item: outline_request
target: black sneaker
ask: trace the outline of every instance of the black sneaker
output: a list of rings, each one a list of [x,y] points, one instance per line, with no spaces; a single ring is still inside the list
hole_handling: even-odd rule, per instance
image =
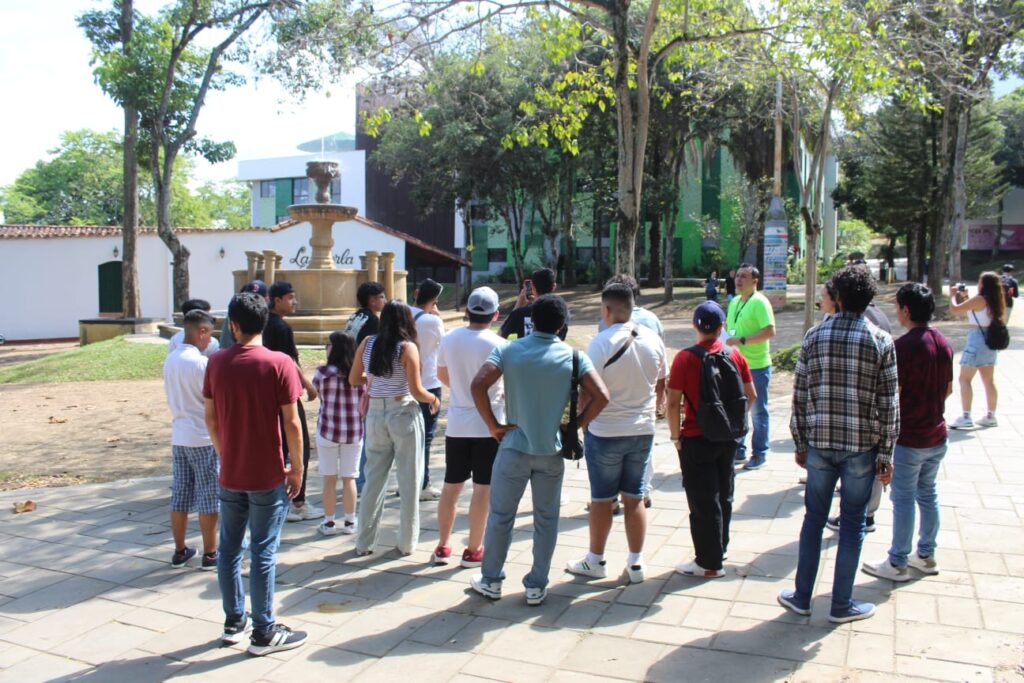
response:
[[[204,553],[202,557],[201,565],[200,569],[203,571],[212,571],[217,569],[218,559],[218,552],[214,551],[213,553]]]
[[[866,523],[865,532],[873,532],[876,530],[874,518],[873,516],[867,516]]]
[[[186,546],[178,551],[177,549],[172,557],[171,564],[172,568],[183,568],[189,560],[196,555],[196,550]]]
[[[240,620],[234,620],[228,619],[225,621],[224,630],[220,639],[224,645],[235,645],[242,641],[244,637],[252,628],[252,623],[248,614],[243,614]]]
[[[249,654],[256,656],[262,656],[277,652],[293,649],[304,644],[307,638],[307,633],[302,631],[294,631],[282,624],[275,624],[270,631],[266,632],[253,631],[251,638],[251,643],[248,649]]]
[[[834,531],[839,531],[840,525],[840,516],[829,518],[826,521],[826,527]]]

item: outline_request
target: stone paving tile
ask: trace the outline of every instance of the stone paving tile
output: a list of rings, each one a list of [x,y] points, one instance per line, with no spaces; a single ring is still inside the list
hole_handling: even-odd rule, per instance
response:
[[[0,670],[0,679],[7,681],[15,681],[19,683],[48,683],[54,681],[66,680],[91,668],[89,664],[71,659],[47,653],[37,653],[32,656],[22,660],[5,669]]]

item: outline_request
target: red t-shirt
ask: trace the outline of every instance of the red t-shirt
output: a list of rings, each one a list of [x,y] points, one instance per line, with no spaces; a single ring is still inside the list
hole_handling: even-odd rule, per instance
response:
[[[211,356],[206,371],[203,390],[203,397],[214,400],[220,443],[220,486],[239,491],[263,491],[277,488],[284,480],[285,472],[279,416],[281,406],[295,403],[301,396],[302,384],[294,361],[284,353],[272,351],[264,347],[236,344]]]
[[[948,437],[943,415],[947,388],[953,377],[952,350],[944,336],[933,328],[913,328],[895,341],[898,378],[900,389],[900,431],[897,444],[912,448],[929,448],[941,445]]]
[[[696,354],[685,349],[678,352],[673,361],[668,381],[668,388],[683,393],[682,409],[684,413],[681,434],[686,437],[702,436],[703,433],[697,422],[696,411],[699,404],[700,388],[701,362]],[[731,348],[730,358],[735,362],[743,384],[753,383],[753,378],[747,361],[736,348]],[[724,345],[717,339],[713,341],[701,341],[698,345],[704,348],[708,354],[720,351]]]

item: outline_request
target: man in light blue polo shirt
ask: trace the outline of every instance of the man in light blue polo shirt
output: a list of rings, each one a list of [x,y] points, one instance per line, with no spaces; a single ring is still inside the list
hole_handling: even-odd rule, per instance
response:
[[[518,507],[527,483],[531,484],[533,503],[533,567],[523,580],[528,605],[539,605],[546,599],[549,569],[557,538],[564,460],[558,455],[561,448],[559,426],[570,394],[573,349],[556,337],[569,315],[564,299],[550,293],[535,300],[532,311],[533,333],[493,351],[472,382],[471,389],[476,407],[492,435],[500,444],[492,471],[490,508],[486,530],[482,573],[471,580],[472,588],[486,598],[500,599],[505,564]],[[585,353],[579,352],[580,393],[585,392],[589,401],[577,420],[584,431],[610,400],[607,389]],[[504,379],[507,424],[500,424],[493,414],[487,390],[500,378]]]

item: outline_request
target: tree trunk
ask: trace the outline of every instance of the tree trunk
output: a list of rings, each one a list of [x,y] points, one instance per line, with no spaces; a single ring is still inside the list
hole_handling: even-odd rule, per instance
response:
[[[996,230],[993,240],[993,245],[990,259],[994,260],[998,259],[1003,235],[1004,217],[1004,198],[1000,197],[998,204],[998,210]]]
[[[668,225],[665,231],[664,242],[664,275],[663,282],[664,286],[663,303],[669,303],[673,300],[674,294],[674,275],[673,271],[674,253],[674,243],[672,226],[675,226],[677,210],[670,211]]]
[[[947,262],[946,258],[950,226],[950,194],[951,178],[948,143],[952,119],[956,115],[957,107],[956,99],[948,95],[943,102],[943,114],[940,135],[937,135],[940,145],[937,157],[939,172],[936,179],[934,196],[935,202],[932,208],[934,221],[928,279],[928,286],[937,296],[943,291],[942,286],[945,278]]]
[[[814,224],[811,214],[806,209],[802,209],[801,213],[804,221],[806,234],[805,265],[805,299],[803,328],[804,333],[814,325],[815,319],[815,308],[814,303],[816,299],[817,257],[818,226]]]
[[[651,226],[649,236],[649,247],[648,286],[653,287],[658,287],[662,285],[661,243],[662,243],[661,214],[654,214],[651,220]]]
[[[172,198],[171,181],[173,170],[173,162],[176,155],[173,151],[163,150],[163,159],[160,159],[159,132],[151,130],[154,140],[151,144],[151,164],[154,178],[158,235],[172,255],[172,285],[174,310],[180,310],[182,305],[189,297],[189,275],[188,264],[190,252],[179,239],[173,230],[171,223],[170,207]]]
[[[137,108],[125,105],[124,112],[123,169],[122,281],[122,315],[128,318],[137,318],[142,316],[138,270],[137,239],[139,223],[138,179],[138,137],[139,117]],[[133,25],[133,0],[121,0],[121,15],[119,20],[120,38],[123,53],[129,56]]]
[[[963,238],[966,215],[966,203],[965,158],[966,154],[970,109],[968,103],[963,103],[958,116],[957,125],[957,136],[954,150],[953,171],[953,212],[950,239],[950,280],[958,282],[962,280],[961,261],[961,243]]]
[[[595,290],[600,292],[603,288],[604,259],[603,250],[603,236],[605,224],[605,212],[599,208],[595,199],[594,217],[595,271]]]

